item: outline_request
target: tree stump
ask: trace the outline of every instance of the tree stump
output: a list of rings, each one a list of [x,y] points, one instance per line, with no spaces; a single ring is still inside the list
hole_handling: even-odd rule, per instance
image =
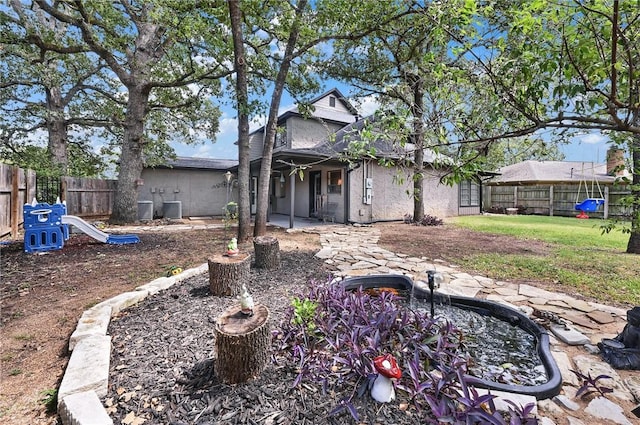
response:
[[[279,268],[280,262],[279,242],[275,237],[269,236],[259,236],[254,238],[255,264],[256,268],[267,269],[275,269]]]
[[[208,259],[209,279],[211,293],[215,296],[230,296],[239,294],[241,286],[248,283],[249,278],[251,258],[250,254],[240,254],[236,256],[227,256],[218,254]]]
[[[232,384],[244,382],[259,375],[268,362],[271,337],[268,323],[269,311],[266,306],[259,304],[254,305],[253,315],[249,316],[242,314],[240,304],[227,308],[216,320],[215,331],[217,355],[215,362],[215,371],[221,382]]]

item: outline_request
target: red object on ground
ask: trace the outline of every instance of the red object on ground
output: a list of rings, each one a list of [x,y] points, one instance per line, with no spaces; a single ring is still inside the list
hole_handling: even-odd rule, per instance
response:
[[[582,212],[576,216],[576,218],[581,219],[589,219],[589,217],[584,211],[580,211]]]
[[[377,357],[373,360],[376,370],[382,375],[388,378],[395,378],[397,379],[401,377],[402,373],[394,357],[390,354],[386,354]]]

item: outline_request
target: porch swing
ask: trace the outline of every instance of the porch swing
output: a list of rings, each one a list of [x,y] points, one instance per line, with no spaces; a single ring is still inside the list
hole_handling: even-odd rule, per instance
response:
[[[582,177],[580,181],[578,190],[576,194],[575,206],[575,210],[580,211],[576,218],[583,219],[589,219],[587,212],[593,212],[597,211],[599,207],[605,203],[604,197],[598,181],[595,176],[595,171],[592,165],[592,174],[591,189],[589,189],[584,171],[584,163],[582,163]],[[586,198],[580,201],[580,193],[583,183],[584,185]],[[599,198],[594,197],[594,189],[596,185],[600,196]]]

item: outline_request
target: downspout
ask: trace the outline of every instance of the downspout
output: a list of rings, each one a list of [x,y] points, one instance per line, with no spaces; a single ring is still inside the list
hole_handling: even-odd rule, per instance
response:
[[[345,190],[344,197],[345,195],[344,202],[344,223],[347,224],[351,222],[349,213],[350,211],[350,171],[348,165],[344,169],[344,184]]]
[[[484,211],[484,195],[483,197],[484,191],[484,187],[482,179],[478,179],[479,181],[479,186],[480,206],[480,213],[481,215]]]
[[[290,176],[290,211],[289,224],[289,228],[292,229],[294,228],[294,218],[295,200],[294,196],[295,192],[295,187],[296,173],[292,172]]]

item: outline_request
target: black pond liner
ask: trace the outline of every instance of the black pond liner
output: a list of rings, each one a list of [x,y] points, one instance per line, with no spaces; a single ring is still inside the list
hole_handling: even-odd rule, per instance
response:
[[[537,344],[537,351],[546,372],[548,379],[544,384],[528,386],[506,384],[490,381],[467,375],[468,382],[476,387],[534,396],[537,400],[547,399],[559,394],[562,384],[562,379],[560,371],[550,351],[549,342],[549,335],[547,331],[524,314],[511,308],[495,302],[460,296],[446,295],[435,292],[433,301],[437,304],[449,304],[458,308],[475,311],[481,314],[488,315],[518,326],[523,330],[535,337]],[[341,281],[346,290],[350,290],[386,287],[412,293],[413,281],[405,275],[369,275],[357,277],[347,278]],[[413,296],[419,299],[430,300],[430,293],[415,286]]]

